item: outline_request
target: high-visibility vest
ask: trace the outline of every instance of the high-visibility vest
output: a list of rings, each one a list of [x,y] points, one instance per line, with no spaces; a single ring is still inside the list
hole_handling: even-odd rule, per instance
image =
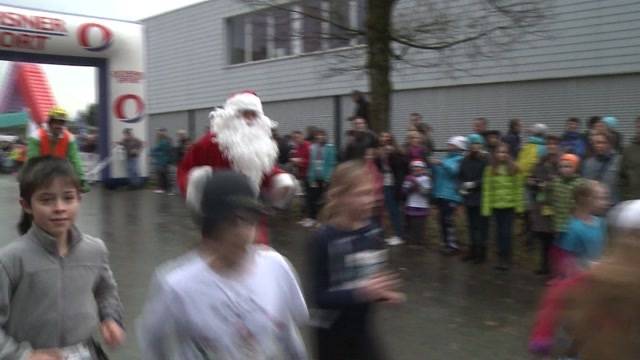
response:
[[[41,128],[37,131],[39,132],[40,150],[40,156],[51,156],[59,158],[66,158],[68,150],[72,135],[70,132],[65,129],[63,132],[62,136],[56,143],[53,149],[51,147],[49,135],[45,129]]]

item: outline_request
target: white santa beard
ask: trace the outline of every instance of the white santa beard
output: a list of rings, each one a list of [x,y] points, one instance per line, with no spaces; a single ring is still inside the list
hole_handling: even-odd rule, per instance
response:
[[[251,127],[233,111],[217,110],[212,123],[212,129],[216,135],[216,140],[222,152],[230,161],[233,169],[249,177],[258,189],[261,184],[263,176],[272,170],[278,155],[278,148],[271,136],[271,120],[264,115],[257,118]]]

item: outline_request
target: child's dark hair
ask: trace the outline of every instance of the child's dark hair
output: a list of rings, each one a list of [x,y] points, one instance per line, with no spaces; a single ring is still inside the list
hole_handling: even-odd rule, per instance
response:
[[[31,199],[33,195],[37,190],[50,185],[53,180],[57,178],[63,178],[70,181],[74,187],[80,191],[80,183],[71,165],[67,160],[63,159],[48,156],[44,157],[37,157],[29,159],[24,166],[18,176],[20,198],[26,203],[31,204]],[[24,235],[30,229],[32,222],[32,216],[23,210],[21,218],[17,226],[18,231],[20,235]]]

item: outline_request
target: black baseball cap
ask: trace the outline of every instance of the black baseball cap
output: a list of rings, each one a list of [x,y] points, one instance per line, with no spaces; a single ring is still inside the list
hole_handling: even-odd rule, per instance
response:
[[[204,220],[210,220],[219,221],[239,211],[247,211],[259,214],[268,214],[269,212],[266,206],[258,200],[257,192],[252,186],[249,178],[243,174],[233,171],[214,171],[206,183],[202,194],[201,209],[201,214]]]

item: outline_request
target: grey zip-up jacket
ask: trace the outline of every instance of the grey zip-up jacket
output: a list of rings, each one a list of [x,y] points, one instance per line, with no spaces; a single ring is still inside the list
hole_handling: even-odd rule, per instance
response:
[[[69,253],[64,258],[58,255],[56,240],[34,224],[27,234],[0,250],[0,360],[26,359],[32,349],[60,348],[88,341],[97,329],[101,320],[112,319],[122,324],[122,307],[117,291],[117,286],[109,266],[107,249],[101,240],[81,233],[76,227],[71,228],[69,242]]]

